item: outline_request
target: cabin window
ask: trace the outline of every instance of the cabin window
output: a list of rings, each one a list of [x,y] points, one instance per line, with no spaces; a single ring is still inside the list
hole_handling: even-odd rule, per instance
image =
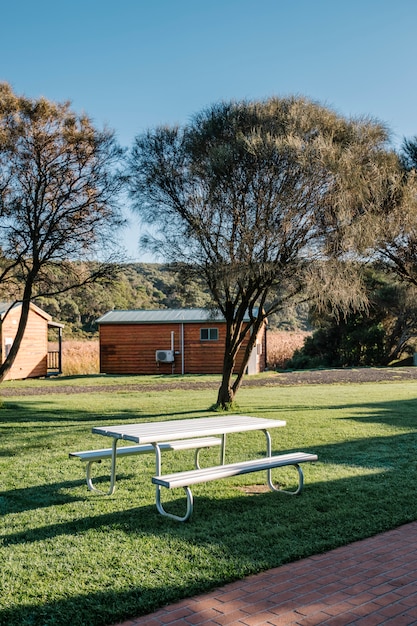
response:
[[[218,336],[218,328],[201,328],[200,331],[200,340],[205,341],[217,341],[219,337]]]

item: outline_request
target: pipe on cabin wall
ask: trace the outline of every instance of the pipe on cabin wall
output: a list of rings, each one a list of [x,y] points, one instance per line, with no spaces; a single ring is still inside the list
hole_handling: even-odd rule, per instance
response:
[[[182,322],[181,327],[181,370],[183,376],[184,374],[185,365],[184,356],[184,325]]]
[[[60,326],[58,329],[58,344],[59,348],[58,359],[59,359],[58,366],[58,373],[62,375],[62,329]]]
[[[268,356],[268,346],[267,331],[269,331],[269,327],[268,324],[265,324],[264,335],[264,349],[265,353],[264,360],[264,370],[267,370],[268,366],[268,360],[267,362]]]

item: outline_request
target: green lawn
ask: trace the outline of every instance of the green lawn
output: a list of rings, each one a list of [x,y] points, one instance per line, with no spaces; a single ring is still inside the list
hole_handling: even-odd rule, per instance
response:
[[[121,459],[115,495],[101,496],[87,492],[82,463],[67,458],[70,451],[103,447],[104,439],[91,434],[92,425],[131,421],[177,419],[207,415],[216,398],[216,390],[186,390],[167,388],[164,392],[124,390],[122,377],[106,377],[106,383],[120,385],[118,391],[43,395],[23,395],[30,386],[51,385],[50,381],[14,385],[23,391],[21,396],[4,398],[0,413],[0,564],[0,625],[11,626],[106,626],[152,611],[164,604],[277,565],[329,549],[417,519],[416,478],[417,389],[414,382],[345,385],[242,388],[238,395],[239,413],[287,420],[287,428],[271,431],[275,452],[302,450],[318,453],[319,463],[304,465],[305,489],[300,497],[292,497],[267,491],[254,494],[253,485],[265,483],[262,473],[194,486],[195,505],[192,520],[184,525],[158,515],[150,479],[155,469],[152,454]],[[264,435],[255,432],[228,436],[227,461],[248,458],[264,447]],[[163,458],[164,472],[192,465],[193,451],[166,454]],[[201,452],[202,464],[217,463],[218,449]],[[107,486],[108,464],[97,465],[97,482]],[[168,495],[171,507],[183,506],[183,491]],[[273,471],[278,480],[290,484],[292,477],[289,469]],[[79,384],[104,384],[101,377],[85,377]],[[69,384],[63,378],[58,385]]]

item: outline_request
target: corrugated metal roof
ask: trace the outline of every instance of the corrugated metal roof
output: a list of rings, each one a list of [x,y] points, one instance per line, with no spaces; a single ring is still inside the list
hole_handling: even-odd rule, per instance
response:
[[[21,302],[14,303],[8,302],[0,302],[0,319],[3,319],[5,315],[10,308],[17,308],[22,306]],[[30,304],[30,308],[41,316],[45,318],[48,322],[52,320],[52,317],[46,312],[41,309],[36,305],[31,302]],[[60,325],[63,327],[65,325]]]
[[[0,302],[0,316],[1,316],[10,308],[11,304],[10,302]]]
[[[175,309],[153,310],[117,310],[109,311],[97,320],[97,324],[135,324],[158,323],[193,323],[225,321],[223,316],[219,312],[215,313],[207,309],[199,308],[193,309]]]

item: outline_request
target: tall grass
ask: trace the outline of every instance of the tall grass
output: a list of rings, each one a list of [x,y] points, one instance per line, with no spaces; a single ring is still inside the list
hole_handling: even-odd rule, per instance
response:
[[[78,375],[86,375],[99,373],[99,341],[98,340],[64,340],[62,344],[62,365],[63,375],[67,376]],[[49,345],[49,350],[57,350],[59,345],[51,342]]]
[[[155,471],[153,454],[120,459],[116,493],[107,497],[87,492],[84,465],[68,458],[69,451],[102,447],[109,443],[91,432],[92,426],[153,420],[196,418],[213,414],[208,409],[215,399],[216,390],[181,388],[182,378],[178,377],[178,389],[134,392],[122,386],[123,377],[114,377],[118,392],[104,392],[99,377],[91,377],[91,383],[100,385],[95,392],[64,394],[32,395],[22,390],[22,396],[5,397],[0,413],[0,626],[106,626],[149,612],[163,605],[274,566],[336,547],[417,519],[415,502],[417,410],[415,382],[404,383],[242,388],[239,394],[239,413],[286,420],[287,427],[271,430],[274,453],[304,450],[318,453],[319,462],[305,466],[305,490],[299,498],[268,492],[253,494],[252,485],[265,485],[265,476],[260,473],[194,486],[194,513],[188,524],[180,524],[157,514],[151,477]],[[262,433],[231,434],[227,441],[227,462],[261,455],[266,443]],[[163,455],[163,470],[168,472],[193,466],[193,451]],[[95,466],[96,484],[106,488],[109,474],[108,462]],[[219,450],[207,450],[202,452],[202,465],[217,463]],[[169,506],[184,507],[184,491],[178,490]],[[275,479],[290,484],[291,475],[276,469]],[[47,380],[36,383],[49,389],[55,383]]]
[[[305,331],[270,331],[267,335],[267,363],[269,368],[274,369],[281,369],[285,368],[288,362],[292,357],[295,351],[303,346],[305,338],[312,333]]]

